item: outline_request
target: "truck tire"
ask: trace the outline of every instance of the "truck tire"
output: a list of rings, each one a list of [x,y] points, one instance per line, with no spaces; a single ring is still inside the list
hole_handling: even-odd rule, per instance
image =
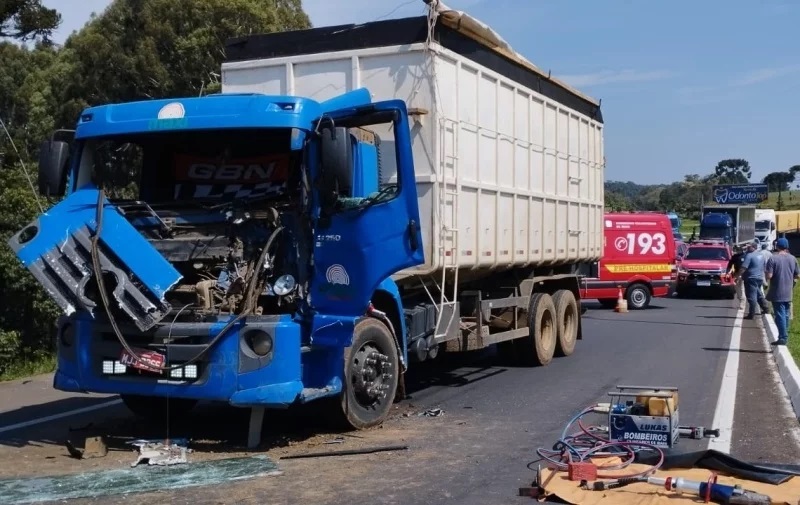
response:
[[[520,342],[523,346],[519,357],[525,366],[547,366],[552,360],[556,350],[558,328],[556,310],[552,297],[545,293],[532,293],[530,300],[528,314],[529,335]]]
[[[578,322],[580,317],[576,300],[574,294],[568,290],[557,290],[553,297],[553,301],[557,318],[557,341],[556,356],[570,356],[574,351],[577,339],[578,331]]]
[[[642,310],[647,308],[651,301],[651,294],[649,289],[646,285],[639,283],[635,283],[628,287],[626,294],[627,304],[629,309],[638,310]]]
[[[359,322],[355,327],[351,346],[344,350],[344,366],[343,391],[337,403],[339,420],[348,427],[355,429],[366,429],[382,423],[388,416],[397,391],[400,368],[396,344],[392,335],[386,325],[376,319],[368,318]]]
[[[155,421],[162,421],[183,416],[189,413],[198,404],[197,400],[178,398],[154,397],[134,395],[119,395],[125,406],[136,416]]]

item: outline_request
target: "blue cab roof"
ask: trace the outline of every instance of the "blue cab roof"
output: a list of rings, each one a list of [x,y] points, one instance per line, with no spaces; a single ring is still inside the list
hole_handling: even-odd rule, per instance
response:
[[[260,94],[220,94],[201,97],[150,100],[97,106],[85,109],[78,122],[75,135],[76,139],[123,134],[148,133],[163,131],[197,130],[239,128],[295,128],[307,131],[313,127],[313,122],[323,114],[339,109],[362,106],[371,103],[370,92],[363,87],[322,102],[307,98],[291,96],[275,96]]]

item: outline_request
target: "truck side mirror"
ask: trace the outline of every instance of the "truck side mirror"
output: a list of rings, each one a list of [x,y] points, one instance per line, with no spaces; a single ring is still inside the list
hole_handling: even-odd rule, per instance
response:
[[[770,230],[773,231],[776,229],[776,224],[774,222],[770,222]]]
[[[346,197],[351,196],[353,183],[353,150],[351,138],[347,128],[341,127],[331,128],[327,127],[320,130],[320,162],[321,166],[319,186],[322,207],[328,211],[333,210],[338,198],[342,196]]]
[[[67,164],[70,154],[70,147],[68,143],[63,141],[47,140],[40,145],[39,158],[38,187],[39,193],[44,196],[48,196],[59,197],[64,195],[66,188],[66,170]]]

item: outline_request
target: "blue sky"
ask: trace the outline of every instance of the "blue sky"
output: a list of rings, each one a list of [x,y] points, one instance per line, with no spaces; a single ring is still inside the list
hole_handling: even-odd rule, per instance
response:
[[[648,183],[672,182],[689,173],[709,174],[720,159],[747,158],[753,169],[753,181],[800,163],[800,51],[800,39],[796,32],[800,17],[800,0],[675,0],[655,2],[644,0],[449,0],[447,6],[466,11],[490,25],[518,51],[539,66],[602,101],[605,120],[606,179]],[[424,13],[423,0],[302,0],[314,26],[369,21]],[[55,40],[59,43],[88,20],[91,12],[101,12],[111,0],[43,0],[46,5],[60,9],[64,20]]]

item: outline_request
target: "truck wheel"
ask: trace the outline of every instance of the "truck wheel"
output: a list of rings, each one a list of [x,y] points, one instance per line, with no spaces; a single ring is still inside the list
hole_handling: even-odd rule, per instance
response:
[[[556,310],[553,300],[549,294],[543,293],[532,293],[530,300],[528,315],[529,334],[523,341],[523,351],[520,356],[523,364],[530,366],[546,366],[552,361],[557,343],[558,328]]]
[[[651,301],[651,295],[648,287],[643,284],[637,283],[630,286],[627,291],[626,295],[628,307],[635,310],[639,310],[646,309],[649,305]]]
[[[134,395],[120,395],[121,400],[129,410],[137,416],[151,420],[158,421],[180,417],[189,413],[198,404],[197,400],[177,398],[154,397]]]
[[[557,318],[557,342],[556,355],[561,356],[570,356],[574,351],[577,339],[579,315],[577,305],[574,294],[568,290],[558,290],[553,297],[553,301]]]
[[[379,424],[385,420],[389,413],[394,400],[398,385],[398,376],[400,372],[399,359],[395,342],[388,328],[381,321],[369,318],[361,321],[355,327],[352,344],[344,351],[344,370],[343,391],[338,403],[339,414],[345,425],[355,429],[365,429]]]

